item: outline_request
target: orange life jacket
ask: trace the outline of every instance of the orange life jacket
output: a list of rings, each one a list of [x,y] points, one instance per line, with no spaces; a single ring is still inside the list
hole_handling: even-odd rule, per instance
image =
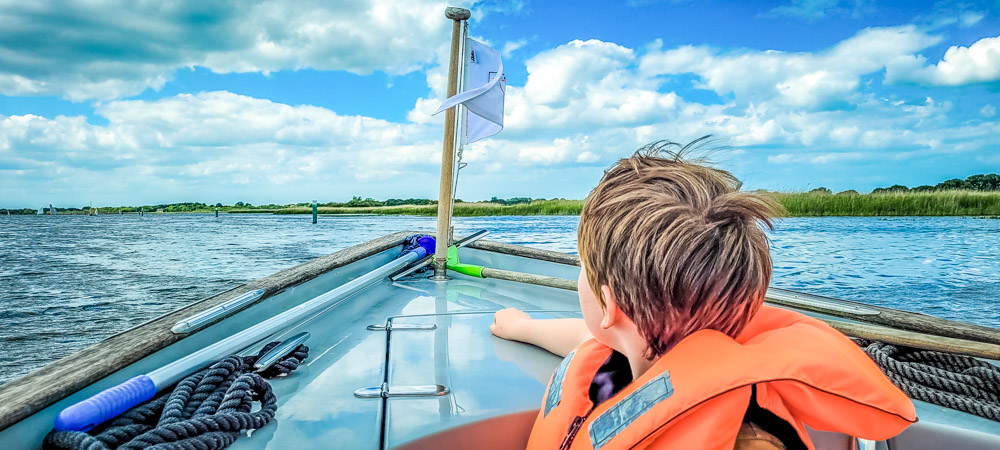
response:
[[[590,383],[613,350],[593,340],[585,342],[564,359],[552,377],[529,440],[528,449],[592,449],[671,448],[732,449],[754,389],[758,405],[789,423],[810,450],[813,446],[803,424],[818,430],[839,432],[866,439],[886,440],[917,421],[912,401],[885,377],[869,357],[847,338],[824,323],[801,314],[764,305],[736,340],[714,330],[702,330],[685,338],[655,362],[651,368],[611,398],[594,407],[589,395]]]

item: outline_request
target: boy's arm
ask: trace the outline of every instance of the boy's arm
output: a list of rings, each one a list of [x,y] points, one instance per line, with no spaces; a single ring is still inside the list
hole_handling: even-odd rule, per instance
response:
[[[490,327],[490,331],[500,338],[533,344],[559,356],[564,357],[582,343],[593,337],[582,319],[533,319],[527,314],[516,309],[509,308],[495,312],[495,321]]]

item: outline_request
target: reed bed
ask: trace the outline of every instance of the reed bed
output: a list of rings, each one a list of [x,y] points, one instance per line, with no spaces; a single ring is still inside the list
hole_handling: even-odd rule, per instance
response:
[[[817,193],[775,193],[777,197],[787,210],[789,216],[817,217],[822,216],[991,216],[1000,215],[1000,192],[988,192],[961,190],[946,190],[948,191],[902,192],[856,195],[836,195]]]

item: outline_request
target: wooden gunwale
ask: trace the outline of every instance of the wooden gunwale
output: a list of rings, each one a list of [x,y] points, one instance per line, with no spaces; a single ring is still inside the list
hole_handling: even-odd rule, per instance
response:
[[[578,255],[564,253],[521,246],[483,239],[481,239],[468,245],[467,247],[476,249],[522,257],[567,265],[580,266],[580,261]]]
[[[401,231],[374,239],[281,271],[179,309],[131,329],[108,338],[88,348],[75,353],[0,386],[0,431],[103,378],[131,364],[182,339],[190,334],[175,334],[169,330],[177,321],[216,306],[240,294],[257,289],[264,289],[265,293],[259,300],[242,308],[249,307],[283,290],[313,279],[322,274],[400,245],[412,232]]]
[[[894,309],[853,301],[797,292],[771,287],[765,299],[766,303],[819,313],[841,318],[887,326],[898,329],[945,337],[992,344],[1000,344],[1000,330],[994,328],[960,322],[908,311]],[[479,240],[468,247],[568,265],[580,266],[579,256],[540,249],[536,249],[490,241]],[[874,311],[878,314],[856,314],[840,309],[823,308],[815,303],[829,303],[855,307],[859,309]],[[565,283],[557,283],[550,286],[566,289]],[[516,279],[508,278],[512,281],[521,281]]]
[[[827,314],[862,322],[867,322],[922,333],[993,344],[1000,344],[1000,330],[994,328],[966,323],[908,311],[877,306],[854,301],[790,291],[771,287],[765,300],[775,305],[792,307],[809,311]],[[798,302],[786,299],[789,294],[806,300],[815,300],[823,302],[831,302],[878,311],[878,315],[859,315],[841,311],[834,313],[821,307],[816,307],[807,302]],[[783,299],[777,299],[769,294],[782,294]]]

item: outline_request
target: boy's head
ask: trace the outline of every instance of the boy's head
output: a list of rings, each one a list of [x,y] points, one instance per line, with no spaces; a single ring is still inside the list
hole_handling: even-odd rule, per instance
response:
[[[589,285],[605,309],[601,286],[609,287],[617,306],[632,322],[648,346],[647,358],[659,357],[686,336],[703,329],[713,329],[734,337],[743,329],[760,306],[769,283],[771,266],[767,239],[759,224],[772,227],[771,219],[783,210],[773,197],[738,191],[741,183],[728,172],[685,161],[680,158],[707,136],[685,146],[663,141],[648,145],[629,158],[622,159],[610,167],[587,199],[582,212],[578,233],[579,251]]]

